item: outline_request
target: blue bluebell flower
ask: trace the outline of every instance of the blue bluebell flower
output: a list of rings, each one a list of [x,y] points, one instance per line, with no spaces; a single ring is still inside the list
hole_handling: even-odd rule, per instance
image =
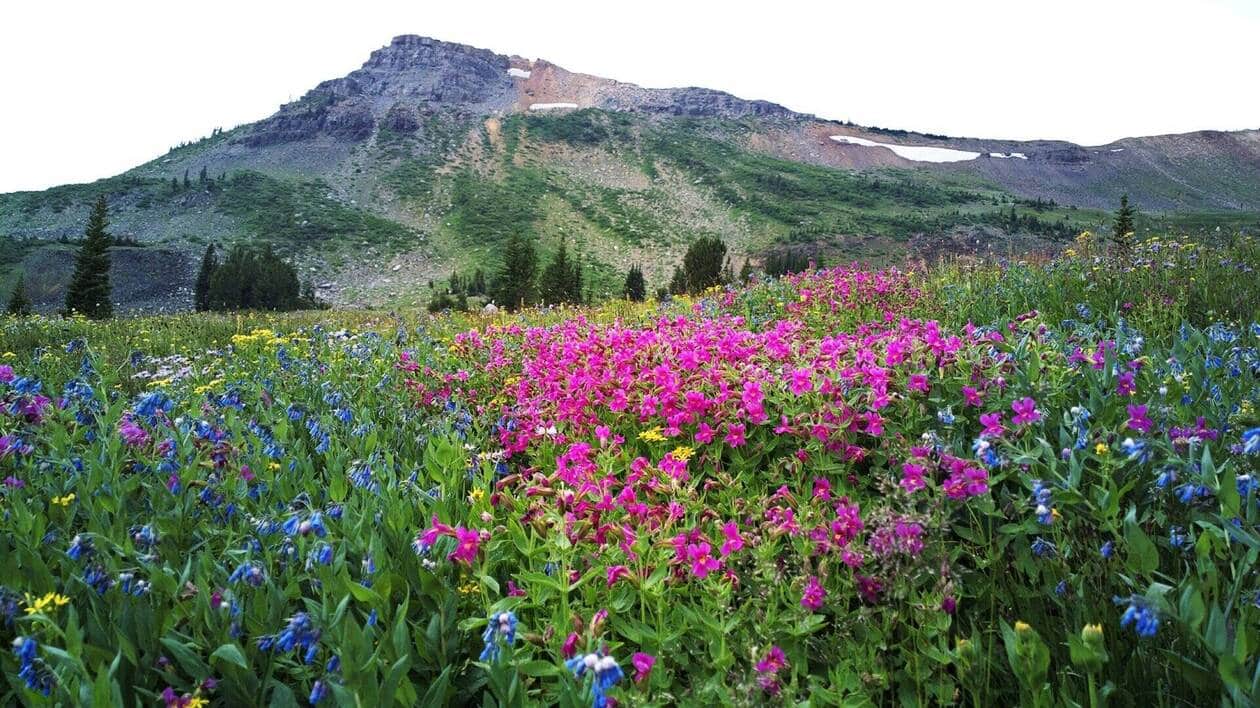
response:
[[[1136,461],[1140,464],[1144,463],[1149,459],[1150,455],[1146,441],[1140,440],[1135,440],[1130,437],[1121,442],[1121,447],[1130,461]]]
[[[1053,543],[1048,541],[1042,537],[1038,536],[1034,540],[1031,545],[1031,549],[1034,555],[1038,557],[1054,557],[1056,553],[1056,549]]]
[[[606,692],[624,677],[624,672],[616,661],[610,656],[591,653],[584,655],[578,655],[566,661],[566,666],[577,678],[581,678],[588,673],[593,674],[593,697],[592,708],[605,708],[608,704]]]
[[[479,657],[480,661],[495,661],[500,657],[502,644],[513,645],[515,641],[515,633],[517,625],[517,619],[514,613],[508,611],[490,615],[488,623],[483,635],[484,648]]]
[[[70,546],[67,551],[67,556],[73,560],[79,560],[86,556],[90,556],[94,551],[94,545],[91,539],[80,534],[77,534],[72,540]]]
[[[1260,454],[1260,427],[1254,427],[1243,432],[1242,437],[1242,453],[1252,455]]]
[[[266,580],[266,575],[261,566],[252,561],[247,561],[240,564],[233,572],[230,576],[228,582],[232,584],[243,581],[254,587],[260,587]]]
[[[1099,554],[1103,559],[1108,560],[1112,558],[1114,554],[1114,542],[1108,539],[1100,548]]]
[[[1188,537],[1184,530],[1176,526],[1170,527],[1169,536],[1169,543],[1174,548],[1179,549],[1185,546],[1188,541]]]
[[[1144,598],[1134,595],[1127,599],[1116,598],[1116,604],[1129,604],[1122,614],[1120,622],[1121,628],[1126,628],[1131,624],[1139,637],[1148,638],[1154,637],[1158,630],[1160,620],[1156,611],[1150,607]]]
[[[1054,514],[1052,494],[1052,490],[1039,479],[1032,480],[1033,494],[1032,501],[1034,505],[1034,512],[1038,519],[1039,523],[1046,525],[1052,524],[1054,520]]]

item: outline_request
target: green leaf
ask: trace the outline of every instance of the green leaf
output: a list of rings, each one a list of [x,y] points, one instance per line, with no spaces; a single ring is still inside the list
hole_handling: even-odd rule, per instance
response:
[[[211,674],[209,667],[194,651],[184,644],[170,637],[162,637],[160,642],[189,677],[205,677]]]
[[[249,669],[249,665],[245,657],[238,646],[233,643],[229,643],[219,646],[210,656],[211,664],[217,659],[247,670]]]
[[[1138,524],[1136,520],[1136,507],[1131,507],[1125,518],[1124,531],[1127,551],[1126,564],[1133,571],[1140,574],[1148,575],[1156,570],[1159,565],[1159,558],[1156,546]]]

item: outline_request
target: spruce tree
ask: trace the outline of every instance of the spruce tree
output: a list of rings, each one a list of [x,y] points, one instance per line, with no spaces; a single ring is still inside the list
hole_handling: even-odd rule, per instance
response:
[[[65,308],[67,313],[77,312],[93,319],[105,319],[112,316],[112,291],[110,281],[111,259],[109,249],[113,240],[106,230],[108,225],[108,206],[103,194],[93,206],[81,245],[76,258],[74,272],[66,293]]]
[[[512,310],[531,304],[534,300],[535,280],[537,269],[537,255],[532,244],[514,231],[509,237],[504,249],[502,266],[494,286],[494,299],[503,307]]]
[[[585,301],[583,293],[583,270],[580,256],[576,256],[573,260],[566,283],[566,291],[567,301],[572,303],[579,304]]]
[[[218,261],[215,247],[212,242],[205,250],[195,285],[194,300],[195,311],[204,312],[210,310],[210,289],[212,277],[218,266]]]
[[[1134,220],[1137,212],[1129,203],[1127,194],[1121,196],[1120,209],[1116,214],[1113,229],[1113,240],[1123,254],[1128,254],[1135,242],[1135,229]]]
[[[683,269],[675,266],[668,290],[669,294],[674,295],[685,295],[688,291],[688,279]]]
[[[628,272],[625,280],[624,291],[625,297],[632,302],[643,302],[646,296],[646,286],[644,277],[640,266],[636,264],[631,267]]]
[[[544,269],[539,280],[539,298],[545,304],[557,304],[570,301],[572,269],[567,253],[567,245],[563,239],[558,249],[553,255],[552,259]]]
[[[17,317],[24,317],[30,315],[32,311],[31,303],[27,297],[25,290],[24,275],[19,275],[11,294],[7,307],[7,313]]]
[[[686,292],[699,293],[722,282],[723,266],[727,250],[725,244],[717,237],[702,237],[691,244],[684,257],[683,270]],[[671,284],[671,291],[674,291],[674,284]]]

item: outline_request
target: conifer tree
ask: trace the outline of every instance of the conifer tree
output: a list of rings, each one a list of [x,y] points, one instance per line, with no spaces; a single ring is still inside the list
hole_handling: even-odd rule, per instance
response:
[[[669,294],[674,295],[682,295],[688,293],[688,281],[683,268],[675,267],[668,289]]]
[[[494,286],[494,299],[503,307],[512,310],[531,304],[534,300],[535,282],[537,271],[537,255],[532,244],[514,231],[509,237],[504,249],[502,266]]]
[[[93,206],[81,245],[76,258],[74,272],[66,293],[65,308],[67,313],[76,312],[94,319],[105,319],[112,316],[112,291],[110,281],[111,259],[109,249],[113,240],[106,230],[108,226],[108,205],[103,194]]]
[[[643,302],[646,296],[646,283],[640,266],[636,264],[631,267],[627,274],[624,287],[624,293],[626,298],[633,302]]]
[[[545,304],[557,304],[571,301],[570,295],[572,284],[573,269],[567,254],[567,244],[563,239],[548,265],[543,270],[539,280],[539,298]]]
[[[7,307],[7,313],[17,317],[24,317],[30,315],[32,310],[31,304],[25,292],[24,275],[19,275],[9,299]]]
[[[212,242],[205,250],[195,285],[194,300],[195,311],[202,312],[210,310],[210,288],[213,275],[218,266],[218,260],[215,247]]]
[[[1122,253],[1126,254],[1131,250],[1135,240],[1135,227],[1134,220],[1137,212],[1129,203],[1127,194],[1121,196],[1120,207],[1116,214],[1113,229],[1113,239]]]
[[[691,244],[684,257],[683,273],[685,280],[685,292],[699,293],[722,282],[723,266],[727,250],[725,244],[717,237],[702,237]],[[675,286],[671,284],[671,292]]]

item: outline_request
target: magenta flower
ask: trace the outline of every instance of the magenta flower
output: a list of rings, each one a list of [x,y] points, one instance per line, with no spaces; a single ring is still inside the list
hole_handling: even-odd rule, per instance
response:
[[[984,437],[1001,437],[1005,431],[1001,421],[1002,415],[1001,411],[982,414],[980,417],[980,422],[984,427],[981,434]]]
[[[1117,377],[1116,391],[1118,395],[1127,396],[1131,396],[1136,393],[1135,378],[1135,374],[1131,371],[1124,371]]]
[[[807,368],[793,369],[789,375],[789,382],[788,386],[789,390],[793,395],[800,396],[812,390],[813,386],[811,377],[812,373],[810,369]]]
[[[801,606],[812,611],[817,611],[822,607],[826,592],[816,576],[810,576],[806,583],[800,602]]]
[[[686,557],[691,566],[692,575],[702,579],[720,568],[720,562],[711,556],[711,545],[706,542],[688,544],[686,548]]]
[[[756,663],[755,668],[758,675],[758,684],[763,690],[772,695],[777,695],[780,689],[779,682],[777,676],[778,672],[787,667],[787,661],[783,651],[775,644],[770,649],[765,657]]]
[[[720,553],[723,557],[727,556],[736,551],[741,550],[744,546],[744,541],[740,532],[737,522],[731,521],[722,525],[722,532],[725,540],[720,548]]]
[[[470,565],[476,558],[479,551],[480,535],[475,529],[468,529],[461,525],[454,529],[454,534],[457,540],[457,548],[448,555],[448,560],[455,560]]]
[[[930,384],[927,376],[923,374],[912,374],[909,378],[907,386],[909,390],[925,393],[930,392]]]
[[[831,490],[832,486],[830,480],[820,477],[814,479],[813,490],[813,497],[816,499],[821,499],[825,501],[831,499]]]
[[[979,407],[982,403],[983,399],[977,389],[969,386],[964,386],[962,390],[964,397],[965,406]]]
[[[694,437],[698,443],[706,444],[710,443],[714,440],[715,432],[712,427],[703,422],[698,425],[697,431]]]
[[[9,384],[16,378],[14,372],[11,366],[7,365],[0,365],[0,383]]]
[[[629,578],[631,575],[629,569],[623,565],[616,565],[607,567],[606,574],[606,586],[610,588],[619,580],[623,578]]]
[[[902,464],[902,479],[899,484],[904,489],[910,493],[923,489],[926,485],[924,475],[926,470],[922,465],[908,462]]]
[[[743,446],[746,442],[745,435],[745,426],[742,424],[728,424],[727,429],[727,433],[723,441],[735,448]]]
[[[1020,400],[1012,402],[1011,407],[1015,414],[1012,421],[1015,425],[1021,425],[1034,423],[1042,419],[1042,413],[1036,409],[1036,403],[1034,399],[1030,397],[1026,397]]]
[[[125,444],[131,447],[139,447],[145,445],[150,440],[149,435],[145,429],[137,424],[128,416],[123,419],[119,424],[119,432]]]
[[[567,659],[575,655],[577,646],[580,639],[578,633],[572,632],[567,637],[562,646],[562,654]]]
[[[1148,406],[1144,404],[1141,405],[1127,404],[1127,410],[1129,417],[1127,421],[1127,426],[1132,429],[1145,434],[1149,434],[1154,422],[1147,416]]]
[[[653,655],[641,652],[637,652],[632,655],[631,662],[636,671],[634,681],[637,683],[641,682],[648,678],[654,666],[656,659]]]

